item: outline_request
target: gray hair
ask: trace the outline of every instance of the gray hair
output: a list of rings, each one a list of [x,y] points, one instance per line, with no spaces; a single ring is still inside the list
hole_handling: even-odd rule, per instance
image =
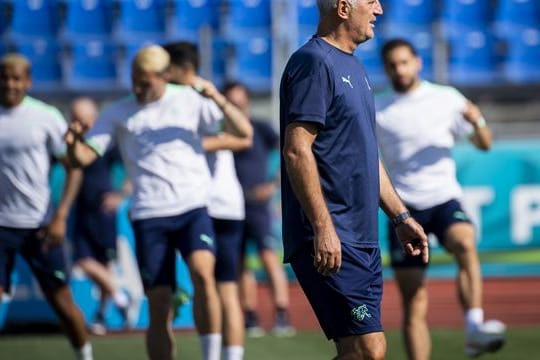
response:
[[[327,13],[331,11],[336,8],[339,0],[317,0],[317,5],[320,13],[322,14]],[[353,7],[356,7],[358,0],[347,0],[349,4]]]

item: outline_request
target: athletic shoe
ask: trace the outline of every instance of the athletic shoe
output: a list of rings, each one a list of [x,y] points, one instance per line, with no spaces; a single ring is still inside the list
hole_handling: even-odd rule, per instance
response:
[[[90,325],[89,330],[93,335],[103,336],[107,334],[107,330],[103,316],[97,315],[92,324]]]
[[[285,310],[278,310],[276,316],[276,320],[272,330],[273,335],[280,337],[291,337],[295,335],[297,330],[293,327],[290,323],[287,311]]]
[[[497,320],[488,320],[478,326],[476,330],[467,334],[465,350],[466,355],[470,357],[476,357],[488,352],[495,352],[499,350],[503,347],[505,340],[505,332],[506,328],[505,324]]]
[[[246,336],[250,338],[259,338],[264,336],[265,335],[265,331],[260,325],[260,323],[257,314],[253,311],[247,311],[245,315],[245,328]]]

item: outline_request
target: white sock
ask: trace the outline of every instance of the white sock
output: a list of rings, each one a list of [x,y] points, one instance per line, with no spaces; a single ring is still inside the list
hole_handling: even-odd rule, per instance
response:
[[[224,358],[224,360],[241,360],[243,359],[244,351],[244,347],[239,345],[234,345],[232,346],[227,346],[225,347],[223,352]]]
[[[90,342],[86,342],[81,348],[75,349],[76,359],[79,360],[93,360],[92,347]]]
[[[207,334],[200,336],[203,355],[203,360],[219,360],[221,351],[222,335],[219,333],[210,333],[212,334]]]
[[[471,308],[466,312],[465,316],[466,328],[467,332],[471,332],[477,329],[478,326],[483,323],[484,319],[484,313],[482,308]]]
[[[119,290],[115,290],[112,297],[113,301],[115,305],[121,308],[126,308],[129,304],[129,299],[128,297],[123,291]]]

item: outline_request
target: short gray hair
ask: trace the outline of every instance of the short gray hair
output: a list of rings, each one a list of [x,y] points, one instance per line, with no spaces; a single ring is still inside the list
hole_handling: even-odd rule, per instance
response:
[[[320,13],[322,14],[327,13],[331,11],[336,8],[339,0],[317,0],[317,5]],[[347,0],[349,4],[353,7],[356,7],[358,0]]]

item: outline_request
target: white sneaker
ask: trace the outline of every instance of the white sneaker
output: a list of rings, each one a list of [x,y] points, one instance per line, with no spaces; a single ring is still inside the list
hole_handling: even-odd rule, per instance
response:
[[[503,347],[505,340],[505,332],[506,328],[505,324],[497,320],[488,320],[478,326],[476,330],[467,334],[466,339],[465,354],[470,357],[476,357],[481,355],[486,352],[495,352],[499,350]]]

